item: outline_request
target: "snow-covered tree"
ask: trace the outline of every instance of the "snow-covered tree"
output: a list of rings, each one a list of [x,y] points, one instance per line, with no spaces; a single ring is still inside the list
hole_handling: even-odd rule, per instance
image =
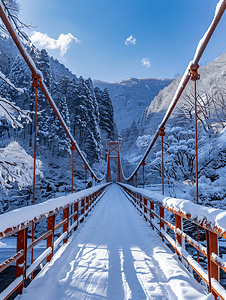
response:
[[[209,91],[205,90],[198,90],[197,95],[197,116],[199,124],[202,126],[206,133],[211,134],[217,133],[221,131],[226,125],[226,89],[218,87],[217,89],[210,89]],[[176,114],[178,116],[183,117],[183,120],[188,119],[194,119],[195,111],[193,89],[192,91],[184,93],[182,97],[183,102],[183,106],[177,107]]]
[[[100,128],[103,130],[107,132],[107,138],[112,139],[114,139],[115,126],[114,123],[114,111],[111,99],[108,91],[106,87],[102,92],[97,86],[95,89],[95,93],[99,108],[100,118]]]
[[[23,23],[19,17],[19,11],[20,13],[19,5],[18,1],[14,0],[1,0],[2,4],[4,7],[6,11],[7,15],[9,19],[13,24],[15,29],[20,37],[26,40],[28,40],[27,34],[23,32],[23,28],[29,28],[30,26]],[[8,32],[0,18],[0,32],[3,32],[4,34],[8,34]]]
[[[60,124],[59,120],[55,117],[51,127],[51,132],[50,130],[48,138],[53,144],[54,149],[53,153],[55,153],[59,156],[60,155],[64,156],[66,152],[70,153],[70,142],[68,137],[66,133]],[[70,129],[70,118],[67,104],[65,96],[62,96],[61,100],[58,107],[61,114],[68,128]]]
[[[12,182],[16,182],[16,183],[20,189],[28,186],[32,186],[33,182],[33,173],[34,159],[29,155],[26,152],[17,142],[12,142],[5,148],[0,150],[0,184],[3,189],[7,192],[7,188],[10,188]],[[41,161],[37,159],[36,162],[36,175],[42,178],[43,174],[41,170],[41,165],[42,165]]]
[[[164,174],[167,182],[170,186],[173,181],[180,182],[185,180],[189,180],[195,183],[195,146],[194,131],[190,129],[183,127],[176,126],[172,128],[166,127],[166,134],[164,138]],[[155,158],[148,164],[150,173],[149,176],[153,176],[161,178],[162,174],[162,162],[161,143],[159,139],[157,144],[154,146],[153,153],[155,153]]]
[[[12,181],[16,182],[20,188],[31,185],[33,178],[33,160],[17,142],[13,142],[1,151],[0,168],[0,184],[5,191],[6,189]],[[23,128],[22,121],[25,120],[29,123],[31,120],[29,115],[30,111],[23,110],[10,101],[0,96],[0,118],[7,121],[13,128]],[[0,77],[12,88],[18,92],[23,92],[23,90],[17,87],[0,71]],[[40,166],[41,161],[37,161],[37,166]],[[37,174],[42,175],[42,173],[37,169]]]

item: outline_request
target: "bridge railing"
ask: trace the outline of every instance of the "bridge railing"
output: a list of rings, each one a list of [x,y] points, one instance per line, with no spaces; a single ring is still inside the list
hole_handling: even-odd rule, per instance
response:
[[[219,282],[219,267],[226,273],[226,262],[219,257],[218,248],[218,237],[226,238],[226,211],[209,207],[198,205],[188,200],[178,199],[164,196],[160,194],[139,188],[134,187],[126,184],[118,183],[129,199],[136,207],[153,228],[158,230],[163,240],[167,240],[175,250],[180,260],[184,260],[197,273],[197,278],[200,277],[209,287],[209,292],[213,294],[215,298],[226,299],[226,292]],[[206,243],[206,247],[192,238],[192,237],[183,231],[183,219],[187,220],[197,226],[202,227],[205,231]],[[204,255],[207,259],[207,267],[208,273],[185,249],[185,243],[181,241],[184,240]],[[166,210],[174,215],[173,224],[165,218],[165,212]],[[172,232],[175,235],[175,239],[172,238]]]
[[[100,185],[69,195],[53,199],[31,206],[25,207],[0,215],[0,240],[16,234],[17,238],[17,248],[15,254],[0,264],[0,272],[1,272],[11,265],[16,262],[16,278],[0,295],[0,299],[6,299],[17,290],[17,294],[22,293],[23,287],[26,287],[26,282],[30,275],[33,277],[33,273],[46,259],[46,262],[50,262],[54,252],[61,243],[61,242],[66,243],[73,230],[75,230],[79,223],[82,222],[92,208],[99,200],[108,187],[109,183],[107,184]],[[46,220],[46,232],[29,244],[28,243],[28,231],[31,226],[43,220]],[[27,269],[28,261],[28,252],[44,240],[46,240],[46,249]],[[54,232],[62,227],[60,236],[54,241]],[[56,225],[56,216],[59,212],[61,215],[61,220]]]

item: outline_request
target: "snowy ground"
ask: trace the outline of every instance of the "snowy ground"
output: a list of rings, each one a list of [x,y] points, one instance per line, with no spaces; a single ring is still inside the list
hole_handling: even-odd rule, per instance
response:
[[[109,299],[113,300],[128,299],[153,299],[157,300],[164,299],[192,300],[207,299],[213,299],[211,295],[206,295],[203,287],[198,284],[161,240],[159,236],[154,232],[124,195],[117,185],[112,185],[84,223],[80,227],[70,239],[69,243],[61,247],[50,264],[47,264],[35,279],[18,299],[22,300],[61,299]]]

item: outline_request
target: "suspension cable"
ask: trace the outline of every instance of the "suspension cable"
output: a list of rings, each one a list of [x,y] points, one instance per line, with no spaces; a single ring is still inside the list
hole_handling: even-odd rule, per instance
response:
[[[34,145],[34,156],[33,163],[34,161],[33,174],[33,206],[35,203],[35,188],[36,170],[36,162],[37,144],[37,105],[38,89],[40,85],[39,84],[41,78],[40,75],[35,75],[37,76],[33,76],[33,80],[32,85],[35,89],[35,124]],[[32,243],[34,240],[34,222],[32,222]],[[33,247],[32,249],[31,256],[31,264],[33,263],[34,251]],[[33,274],[32,272],[31,280],[33,280]]]
[[[133,171],[130,176],[126,177],[123,176],[125,180],[129,180],[137,173],[139,169],[142,165],[143,161],[145,161],[149,153],[153,147],[157,139],[160,134],[160,129],[165,126],[176,105],[190,78],[190,69],[195,66],[197,66],[200,59],[207,45],[223,14],[226,8],[226,0],[220,0],[216,7],[215,14],[211,24],[200,41],[196,49],[194,57],[192,61],[190,61],[177,89],[172,100],[168,109],[162,121],[159,125],[157,130],[153,138],[143,156],[138,164]],[[122,174],[124,174],[122,166],[121,165]]]
[[[94,172],[86,159],[83,154],[77,143],[66,124],[61,115],[58,109],[47,88],[42,78],[43,78],[41,71],[37,69],[36,65],[32,59],[28,54],[21,41],[16,31],[15,31],[11,22],[7,16],[7,13],[2,3],[0,3],[0,16],[11,37],[16,45],[21,54],[28,66],[32,73],[32,77],[41,76],[39,83],[40,87],[46,98],[53,110],[61,124],[64,129],[70,140],[75,146],[75,148],[82,160],[89,170],[93,175],[98,182],[102,181],[103,180],[105,175],[101,178],[98,177]]]

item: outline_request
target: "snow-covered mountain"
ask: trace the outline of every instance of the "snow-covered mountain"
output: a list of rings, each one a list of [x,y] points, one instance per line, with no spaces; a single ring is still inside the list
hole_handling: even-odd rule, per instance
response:
[[[6,67],[8,60],[8,56],[15,57],[20,54],[16,46],[12,40],[8,38],[4,38],[3,36],[0,36],[0,60],[1,70],[5,71],[4,70],[3,66],[5,65]],[[76,75],[74,74],[67,68],[56,59],[51,56],[50,58],[49,56],[49,63],[50,61],[51,68],[55,77],[55,79],[59,79],[63,76],[67,76],[72,79],[73,78],[77,79]]]
[[[197,83],[197,89],[200,96],[205,100],[207,95],[210,97],[215,96],[221,92],[225,89],[226,77],[226,53],[222,53],[218,58],[204,66],[200,67],[198,71],[200,75],[200,79]],[[145,115],[143,126],[143,132],[147,132],[145,128],[149,124],[153,129],[153,133],[157,128],[157,126],[162,119],[173,98],[181,79],[182,78],[178,76],[176,80],[172,81],[173,82],[159,92],[157,96],[155,96],[149,107]],[[183,93],[174,110],[174,115],[178,108],[183,107],[187,101],[185,96],[189,95],[194,94],[194,85],[193,81],[189,81]]]
[[[110,83],[97,80],[94,80],[94,85],[102,89],[107,88],[111,97],[114,108],[115,114],[115,118],[116,122],[119,132],[132,124],[133,120],[137,121],[140,116],[142,115],[145,110],[150,104],[154,98],[163,89],[174,81],[171,79],[158,79],[146,78],[142,79],[134,78],[128,78],[130,79],[120,81],[118,82]]]
[[[225,206],[226,198],[226,140],[225,136],[226,124],[226,53],[222,54],[212,62],[199,68],[200,78],[197,83],[198,107],[198,136],[199,168],[199,201],[204,204],[216,207]],[[166,125],[164,140],[165,183],[166,191],[169,195],[195,200],[195,142],[194,125],[195,121],[194,102],[194,85],[193,81],[189,81],[179,101]],[[140,160],[164,116],[182,78],[178,77],[158,93],[154,98],[147,110],[139,117],[139,121],[132,124],[122,131],[122,152],[124,168],[126,176],[130,175],[135,166]],[[159,138],[146,160],[146,183],[157,184],[161,184],[161,143]],[[138,175],[138,183],[142,181],[141,172]],[[128,167],[127,161],[133,164],[128,171]]]

